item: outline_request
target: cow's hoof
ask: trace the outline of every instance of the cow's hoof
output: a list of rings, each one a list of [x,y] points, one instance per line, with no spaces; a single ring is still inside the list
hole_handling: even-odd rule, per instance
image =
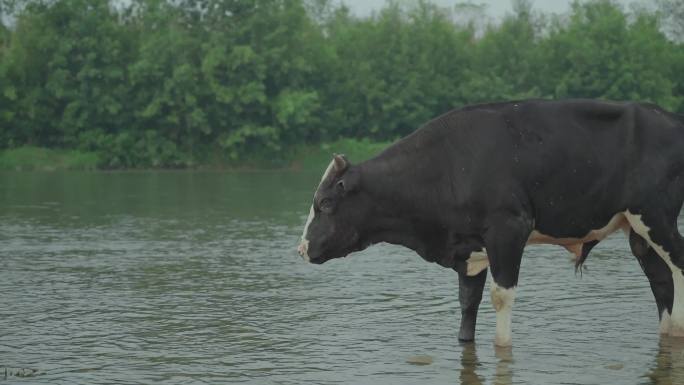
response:
[[[659,330],[659,334],[662,335],[669,335],[672,325],[671,317],[669,313],[667,311],[663,311],[663,313],[660,320]]]
[[[672,337],[684,337],[684,327],[677,325],[671,325],[670,329],[669,327],[668,335]]]

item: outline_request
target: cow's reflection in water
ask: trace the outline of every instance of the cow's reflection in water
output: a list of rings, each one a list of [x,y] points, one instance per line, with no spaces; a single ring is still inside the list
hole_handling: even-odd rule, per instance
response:
[[[464,343],[462,347],[460,379],[459,383],[465,385],[477,385],[484,384],[487,382],[477,372],[481,366],[477,356],[476,347],[474,343]],[[493,383],[497,385],[507,385],[512,384],[512,371],[510,366],[513,361],[512,349],[508,347],[501,348],[495,347],[495,354],[497,361]]]
[[[481,366],[478,360],[474,342],[462,344],[463,347],[462,352],[461,361],[460,384],[469,385],[473,384],[475,385],[484,383],[483,378],[477,374],[477,369]]]
[[[493,383],[496,385],[508,385],[512,384],[512,374],[511,365],[513,361],[512,347],[495,347],[495,355],[497,359],[497,363],[495,373],[495,377]]]
[[[659,343],[659,348],[655,358],[653,366],[642,378],[644,378],[643,384],[656,385],[675,385],[684,384],[684,338],[662,336]],[[460,378],[458,383],[464,385],[479,385],[489,383],[478,372],[483,367],[479,361],[474,343],[466,343],[462,345]],[[507,385],[512,384],[512,370],[513,356],[512,349],[495,347],[495,354],[497,361],[494,376],[492,383],[496,385]]]
[[[667,385],[684,384],[684,338],[662,336],[659,343],[659,349],[655,359],[654,367],[645,375],[648,384]]]

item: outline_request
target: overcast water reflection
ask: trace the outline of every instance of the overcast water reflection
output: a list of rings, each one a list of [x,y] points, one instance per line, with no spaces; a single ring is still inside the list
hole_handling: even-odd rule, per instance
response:
[[[513,349],[495,349],[492,343],[495,318],[487,295],[481,307],[476,344],[460,345],[457,340],[459,316],[456,273],[425,262],[408,250],[384,244],[321,266],[307,265],[296,254],[295,249],[319,174],[301,173],[136,172],[128,173],[0,173],[0,383],[55,384],[136,383],[331,384],[684,384],[684,340],[658,338],[656,308],[647,282],[622,235],[616,235],[594,248],[583,275],[575,275],[571,260],[562,248],[535,246],[526,251],[513,317]]]

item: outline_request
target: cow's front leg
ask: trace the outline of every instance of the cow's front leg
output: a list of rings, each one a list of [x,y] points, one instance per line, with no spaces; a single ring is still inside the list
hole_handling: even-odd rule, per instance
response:
[[[479,306],[481,302],[483,292],[487,274],[486,268],[475,276],[468,276],[466,272],[459,272],[459,300],[462,314],[459,335],[459,341],[465,342],[474,340],[477,317]]]
[[[508,215],[493,218],[485,235],[485,246],[488,253],[493,281],[491,285],[491,298],[496,314],[496,327],[495,346],[510,346],[512,341],[511,334],[511,316],[521,260],[524,248],[532,228],[531,221],[524,216],[516,216]]]

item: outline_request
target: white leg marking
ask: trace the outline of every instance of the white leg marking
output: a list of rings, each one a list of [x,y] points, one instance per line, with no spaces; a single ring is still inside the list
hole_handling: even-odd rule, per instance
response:
[[[472,252],[469,257],[466,261],[467,265],[467,276],[474,276],[486,269],[489,265],[488,257],[485,250],[481,251]]]
[[[309,240],[307,238],[308,229],[315,216],[314,206],[312,205],[306,222],[304,227],[299,246],[298,247],[298,252],[306,262],[310,260],[308,253]],[[319,189],[324,180],[328,177],[334,166],[334,159],[328,166],[325,171],[319,183],[318,187]],[[314,198],[315,200],[315,193]]]
[[[665,335],[669,334],[671,325],[671,320],[670,315],[667,310],[664,310],[661,316],[661,319],[659,328],[659,332],[661,335]]]
[[[662,246],[653,242],[649,235],[650,228],[643,222],[640,215],[633,214],[628,211],[625,214],[630,224],[634,230],[638,234],[643,237],[656,252],[666,263],[670,269],[673,280],[674,294],[672,314],[667,319],[669,326],[666,328],[671,336],[684,336],[684,276],[679,268],[673,263],[669,253],[664,250]],[[660,330],[665,329],[663,324],[667,317],[662,316]]]
[[[503,347],[511,346],[512,342],[511,333],[511,318],[512,308],[515,297],[515,287],[506,289],[497,285],[493,279],[491,282],[491,300],[496,312],[496,326],[495,345]]]

